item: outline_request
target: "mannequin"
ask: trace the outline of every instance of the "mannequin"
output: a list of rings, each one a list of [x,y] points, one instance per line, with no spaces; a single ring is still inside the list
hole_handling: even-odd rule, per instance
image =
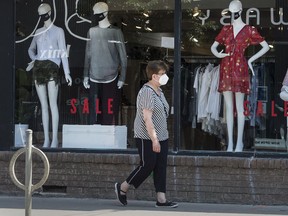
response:
[[[43,129],[44,131],[44,142],[43,147],[46,148],[50,146],[53,148],[58,148],[58,135],[59,113],[57,103],[58,91],[58,87],[60,80],[58,72],[62,61],[66,81],[70,87],[72,84],[68,62],[64,32],[61,28],[55,26],[51,20],[51,8],[49,4],[43,3],[38,8],[38,14],[44,22],[44,26],[37,30],[28,50],[29,56],[34,63],[33,70],[33,78],[38,96],[41,104]],[[50,104],[50,108],[52,117],[52,141],[50,145],[49,130],[49,111],[48,107]]]
[[[282,86],[280,95],[279,95],[282,100],[284,101],[288,101],[288,68],[287,71],[285,75],[284,79],[282,83]]]
[[[89,101],[90,123],[91,124],[99,123],[103,125],[113,125],[118,123],[118,117],[120,102],[120,89],[123,87],[125,80],[127,65],[127,58],[123,36],[123,35],[120,29],[111,25],[108,19],[108,5],[103,2],[98,2],[93,7],[93,16],[98,23],[98,26],[92,27],[89,29],[87,38],[91,39],[87,41],[86,47],[83,84],[86,89],[89,89]],[[100,107],[101,114],[95,112],[97,99],[100,101]],[[119,67],[121,71],[119,76]]]
[[[234,147],[233,142],[234,109],[233,105],[234,103],[233,97],[235,96],[237,115],[237,140],[235,152],[239,152],[243,151],[243,133],[245,120],[244,111],[244,100],[245,94],[249,94],[249,79],[248,66],[254,76],[254,71],[251,63],[266,53],[269,49],[267,42],[260,36],[255,27],[246,25],[241,19],[242,7],[242,3],[238,0],[232,0],[229,5],[229,10],[231,13],[231,25],[224,26],[212,45],[211,47],[211,51],[216,57],[221,58],[220,73],[220,78],[218,91],[223,92],[225,104],[228,136],[228,144],[227,151],[232,152]],[[255,45],[259,44],[263,47],[247,61],[244,55],[245,50],[250,44]],[[225,45],[225,52],[218,52],[217,48],[219,44]]]

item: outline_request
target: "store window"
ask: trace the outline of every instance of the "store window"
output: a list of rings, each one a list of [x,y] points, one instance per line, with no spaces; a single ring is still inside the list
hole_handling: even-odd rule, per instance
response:
[[[167,48],[167,43],[170,47],[174,32],[174,0],[151,0],[147,1],[133,0],[98,1],[94,0],[66,0],[62,1],[52,0],[43,1],[35,0],[18,0],[16,4],[16,30],[15,75],[16,81],[15,90],[16,94],[15,103],[15,146],[22,146],[25,138],[23,135],[26,128],[31,128],[33,132],[33,144],[39,147],[56,148],[134,148],[133,129],[135,110],[136,97],[140,88],[147,80],[145,73],[146,64],[150,60],[161,59],[170,64],[168,56],[174,52]],[[164,89],[168,102],[172,104],[172,80]],[[173,137],[173,130],[172,126],[173,116],[169,116],[169,132]],[[89,76],[91,72],[87,65],[93,65],[94,69],[93,76]],[[104,65],[111,67],[105,70],[106,74],[102,74]],[[91,29],[101,23],[101,29]],[[117,127],[98,127],[99,125],[115,126]],[[119,137],[114,137],[115,133],[119,133]],[[120,77],[116,76],[119,71]],[[96,112],[91,115],[92,110]]]
[[[283,152],[287,151],[287,105],[285,101],[285,90],[282,86],[287,69],[287,27],[288,23],[287,12],[287,1],[278,0],[274,1],[267,0],[243,1],[227,1],[199,0],[182,0],[182,7],[183,18],[182,23],[182,50],[181,93],[182,139],[181,148],[188,150],[231,151],[264,151]],[[247,60],[253,56],[258,58],[249,66],[247,61],[242,59],[243,53]],[[260,52],[262,48],[269,46],[269,51]],[[211,49],[212,44],[217,52],[212,54]],[[241,75],[243,71],[248,71],[249,75]],[[237,106],[242,111],[237,115]],[[282,89],[284,91],[281,98],[280,93]],[[239,91],[243,93],[231,94]],[[223,58],[226,52],[229,53]],[[230,22],[233,17],[234,21]]]
[[[80,142],[83,131],[87,131],[85,127],[94,124],[106,124],[99,112],[109,111],[116,115],[107,119],[110,125],[119,126],[119,133],[126,136],[119,138],[125,140],[124,148],[134,148],[133,127],[137,92],[146,81],[145,67],[149,60],[161,59],[167,62],[171,68],[168,74],[170,81],[163,89],[170,105],[174,106],[172,93],[174,77],[179,69],[174,67],[174,37],[175,25],[181,25],[181,88],[179,89],[181,97],[180,111],[181,117],[181,139],[178,150],[221,151],[264,151],[283,152],[287,151],[287,113],[285,77],[288,65],[285,58],[287,50],[287,2],[283,0],[271,0],[240,1],[243,8],[232,15],[228,13],[230,1],[196,0],[181,0],[182,22],[174,25],[174,0],[163,1],[159,0],[142,1],[138,0],[102,1],[108,4],[108,10],[93,8],[98,1],[87,0],[41,1],[37,0],[29,1],[16,1],[15,90],[15,134],[15,146],[23,146],[23,133],[29,126],[33,131],[33,144],[39,146],[65,148],[63,141],[68,133],[73,134],[69,141]],[[210,95],[211,89],[219,87],[215,74],[220,73],[221,59],[211,52],[211,46],[218,41],[217,52],[225,53],[225,43],[218,38],[223,27],[231,25],[231,15],[235,18],[235,14],[240,15],[240,19],[249,26],[253,26],[257,32],[258,40],[249,41],[249,45],[242,54],[248,59],[260,51],[265,40],[270,50],[257,57],[248,68],[249,79],[246,75],[245,93],[237,99],[231,99],[233,110],[226,107],[224,94],[218,94],[218,89]],[[97,25],[97,19],[105,19],[106,15],[113,30],[117,29],[119,38],[110,41],[118,46],[117,53],[120,69],[125,71],[125,79],[120,77],[114,85],[121,86],[118,96],[108,96],[111,100],[97,100],[103,93],[94,86],[89,88],[83,79],[85,71],[85,60],[87,56],[87,45],[91,36],[88,33],[90,28]],[[51,65],[29,64],[35,56],[34,38],[47,35],[40,40],[45,41],[49,31],[37,32],[44,25],[43,20],[48,19],[63,31],[62,46],[56,48],[46,47],[45,43],[40,55],[61,58],[53,63],[55,70],[48,70],[49,77],[57,84],[58,88],[53,94],[40,93],[43,89],[36,85],[34,73],[37,68],[51,68]],[[114,129],[100,130],[97,136],[88,136],[92,144],[75,147],[80,148],[112,148],[108,142],[107,146],[93,146],[98,138],[103,142],[106,133],[116,133]],[[173,125],[174,115],[170,114],[168,121],[171,148],[179,143],[173,142],[174,130]],[[244,110],[244,117],[237,118],[237,102],[239,98]],[[91,121],[91,100],[98,115]],[[233,55],[238,48],[235,37],[234,49],[231,44],[229,55]],[[237,148],[237,134],[244,145]],[[113,111],[111,105],[121,98],[115,107],[120,111]],[[94,57],[98,51],[99,59],[105,55],[97,50],[92,52]],[[50,6],[40,10],[39,5],[45,2]],[[232,118],[227,118],[227,109],[232,113]],[[91,99],[91,91],[99,92]],[[123,48],[125,48],[126,61],[123,60],[124,53]],[[229,138],[232,145],[228,148]],[[92,16],[96,11],[99,16]],[[242,67],[246,62],[239,62]],[[230,127],[230,135],[226,132]],[[68,144],[67,148],[75,148]],[[251,66],[255,75],[252,76]],[[104,60],[99,63],[109,63]],[[246,33],[241,30],[240,34]]]

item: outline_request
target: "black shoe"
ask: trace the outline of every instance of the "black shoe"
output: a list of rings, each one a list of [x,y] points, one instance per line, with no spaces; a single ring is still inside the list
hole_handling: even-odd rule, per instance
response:
[[[173,202],[169,201],[164,202],[166,203],[161,203],[157,201],[155,207],[164,207],[177,208],[178,207],[178,203]]]
[[[123,195],[119,192],[125,193],[127,193],[121,190],[121,186],[120,183],[115,183],[115,191],[117,198],[121,204],[125,206],[126,204],[127,206],[127,199],[126,195]]]

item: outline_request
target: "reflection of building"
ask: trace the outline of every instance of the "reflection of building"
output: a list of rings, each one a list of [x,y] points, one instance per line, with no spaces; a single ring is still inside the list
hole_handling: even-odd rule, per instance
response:
[[[284,21],[287,21],[287,0],[265,0],[243,1],[244,18],[248,9],[254,7],[260,10],[260,24],[258,25],[256,19],[251,19],[250,24],[255,25],[261,34],[272,47],[270,52],[256,62],[255,67],[263,64],[264,68],[259,75],[258,100],[262,101],[263,109],[266,115],[257,118],[253,127],[250,123],[251,118],[247,117],[245,127],[245,153],[229,154],[225,152],[226,145],[225,134],[221,139],[203,130],[198,122],[195,129],[191,127],[192,123],[189,119],[189,113],[183,114],[185,101],[193,96],[191,87],[192,83],[187,77],[193,74],[196,67],[211,63],[218,65],[219,59],[214,58],[210,52],[210,47],[218,31],[221,27],[221,12],[228,6],[226,0],[187,1],[147,1],[144,6],[143,1],[128,1],[123,0],[111,2],[109,16],[114,25],[122,29],[126,43],[128,59],[127,82],[122,91],[125,98],[122,105],[121,118],[121,123],[128,126],[128,143],[131,151],[135,150],[133,144],[133,122],[137,92],[144,81],[143,76],[143,66],[149,59],[163,59],[169,61],[171,68],[169,72],[170,86],[164,90],[170,100],[170,104],[174,109],[174,115],[170,115],[169,124],[171,151],[174,145],[179,145],[178,155],[185,154],[189,164],[200,163],[190,168],[185,165],[183,173],[198,176],[197,169],[204,176],[209,172],[213,170],[210,166],[216,165],[215,170],[224,176],[228,175],[232,178],[246,178],[251,180],[250,172],[258,172],[270,179],[273,187],[285,182],[287,178],[282,177],[276,180],[272,178],[274,172],[283,171],[281,167],[287,163],[286,152],[283,143],[287,144],[286,138],[287,134],[286,119],[283,115],[284,102],[278,96],[288,64],[287,59],[287,25],[276,25],[271,22],[271,7],[275,12],[275,21],[279,20],[277,12],[280,8],[284,8]],[[5,151],[13,148],[14,126],[15,119],[21,110],[13,111],[18,99],[14,94],[18,86],[15,82],[15,73],[14,69],[25,68],[29,61],[27,53],[27,42],[15,44],[14,20],[10,19],[13,8],[13,1],[3,3],[2,31],[7,33],[0,36],[2,66],[0,76],[2,90],[0,96],[2,102],[0,108],[0,149]],[[57,7],[57,18],[56,23],[65,29],[66,41],[71,45],[69,60],[73,84],[72,88],[61,86],[59,99],[60,119],[59,136],[61,136],[61,124],[87,124],[87,116],[78,113],[72,117],[69,113],[68,99],[76,97],[81,99],[87,95],[87,91],[83,89],[82,82],[85,42],[74,37],[65,28],[64,1],[56,1]],[[39,1],[29,1],[29,7],[23,7],[23,1],[17,1],[16,18],[22,25],[21,32],[27,35],[34,25],[34,21],[39,18],[35,14]],[[161,37],[180,37],[174,33],[179,26],[181,27],[181,48],[169,49],[161,47]],[[179,12],[174,10],[174,3],[180,4],[182,2],[182,20],[178,22],[174,15]],[[32,122],[33,129],[38,138],[41,123],[39,115],[37,121]],[[75,12],[75,0],[66,0],[70,16]],[[208,25],[202,26],[199,17],[203,17],[208,9],[211,16],[204,22]],[[86,8],[91,8],[90,4],[77,9],[77,13],[87,12],[83,17],[88,19],[88,13]],[[86,33],[91,24],[82,22],[80,33]],[[173,91],[181,94],[181,104],[175,104],[176,99],[172,95]],[[251,56],[259,47],[251,47],[247,52],[247,56]],[[203,14],[193,17],[193,10],[196,6]],[[189,72],[186,77],[185,73],[178,74],[181,69],[180,62]],[[171,169],[178,169],[178,160],[183,159],[174,157],[176,165],[171,165]],[[174,89],[175,82],[178,78],[182,80],[178,89]],[[278,117],[271,117],[273,107],[271,101],[275,102],[274,111]],[[225,182],[221,182],[218,190],[225,190]],[[258,191],[247,186],[247,194]],[[177,54],[181,52],[182,62],[176,61]],[[180,124],[175,124],[177,112],[180,119]],[[262,170],[267,165],[277,170]],[[238,169],[225,169],[225,165],[240,168]],[[70,22],[71,28],[76,30],[76,23]],[[22,34],[17,33],[16,38],[21,40]],[[239,190],[240,186],[235,183],[235,190]],[[176,143],[175,138],[180,137],[180,143]],[[174,133],[179,126],[181,133]],[[271,160],[267,163],[269,157],[280,158]],[[254,185],[261,184],[261,181],[255,181]],[[211,169],[204,168],[206,162]],[[278,201],[283,195],[279,191]],[[194,180],[206,182],[203,178]],[[274,146],[273,148],[266,147],[270,144]],[[210,181],[218,182],[211,177]],[[266,192],[271,193],[264,185]],[[260,199],[259,203],[267,203]],[[223,173],[217,166],[224,169]],[[234,202],[241,202],[235,198]],[[281,149],[276,146],[281,144]],[[226,23],[230,19],[224,19]],[[252,176],[256,179],[260,176]],[[244,157],[239,160],[238,156]],[[253,142],[257,144],[256,149]],[[277,166],[281,161],[282,165]],[[211,155],[215,156],[211,160]],[[198,190],[199,195],[203,195]]]

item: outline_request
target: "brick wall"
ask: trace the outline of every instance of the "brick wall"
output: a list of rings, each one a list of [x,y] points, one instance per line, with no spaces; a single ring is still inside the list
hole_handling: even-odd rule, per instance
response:
[[[240,157],[198,156],[189,156],[169,155],[169,161],[167,181],[167,197],[171,200],[200,203],[239,203],[241,204],[288,205],[288,175],[287,171],[288,165],[288,158],[264,158]],[[46,154],[50,162],[51,169],[49,177],[43,188],[50,192],[61,193],[68,197],[76,197],[114,199],[114,183],[125,179],[131,170],[137,166],[138,158],[136,154],[87,153],[80,153],[48,152]],[[0,152],[0,194],[11,195],[24,195],[24,192],[16,187],[12,182],[8,170],[10,159],[14,152]],[[154,200],[153,180],[150,176],[143,185],[136,190],[131,189],[128,194],[128,199]],[[43,175],[43,164],[38,156],[33,155],[33,184],[36,184]],[[20,156],[16,163],[15,170],[19,180],[24,183],[24,175],[23,173],[25,160],[24,156]]]

